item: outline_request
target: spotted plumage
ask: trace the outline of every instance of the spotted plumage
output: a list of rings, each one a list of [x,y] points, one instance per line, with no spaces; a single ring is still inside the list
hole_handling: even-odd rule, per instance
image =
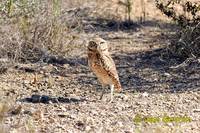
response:
[[[108,48],[108,44],[104,39],[100,38],[93,38],[89,43],[87,47],[88,51],[88,62],[89,66],[94,73],[97,77],[100,83],[102,84],[103,90],[102,92],[104,91],[104,87],[107,85],[109,85],[111,89],[111,101],[113,98],[113,93],[114,89],[119,92],[122,90],[118,75],[115,64],[109,53]],[[101,99],[103,95],[103,93],[102,94]]]

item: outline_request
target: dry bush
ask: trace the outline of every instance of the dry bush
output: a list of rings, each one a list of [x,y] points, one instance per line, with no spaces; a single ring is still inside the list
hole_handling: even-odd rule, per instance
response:
[[[101,22],[98,22],[98,18],[102,18],[108,20],[114,20],[119,23],[125,20],[131,21],[131,17],[132,5],[133,1],[127,0],[122,4],[117,0],[108,1],[104,0],[103,1],[97,0],[93,1],[85,0],[71,0],[67,1],[53,0],[48,1],[48,0],[43,1],[41,0],[9,0],[0,2],[0,16],[1,14],[0,23],[0,57],[7,60],[11,60],[12,62],[9,66],[13,63],[20,62],[36,62],[45,60],[51,55],[55,55],[61,57],[71,55],[73,49],[77,49],[80,45],[78,46],[77,40],[81,40],[77,34],[83,31],[83,30],[87,31],[87,29],[91,30],[92,28],[96,29],[95,25],[94,27],[90,24],[89,19],[92,21],[96,21],[101,24]]]
[[[127,19],[129,23],[130,21],[131,23],[131,16],[132,8],[132,4],[133,4],[131,0],[126,0],[125,2],[121,1],[118,2],[118,4],[124,6],[126,11],[126,13],[128,17],[125,18],[129,18]]]
[[[63,21],[61,14],[61,1],[57,0],[45,1],[37,0],[33,1],[29,0],[18,0],[14,1],[10,0],[6,1],[0,3],[0,14],[2,17],[0,21],[0,58],[7,58],[15,61],[16,62],[36,62],[41,60],[45,58],[50,54],[61,56],[66,55],[70,48],[70,44],[66,44],[75,38],[68,34],[70,30]]]
[[[161,12],[171,18],[179,24],[180,26],[185,27],[189,25],[193,25],[193,26],[197,24],[200,20],[200,4],[196,1],[198,0],[166,0],[168,1],[160,0],[155,0],[157,8],[161,10]]]
[[[168,1],[156,0],[156,4],[158,8],[159,9],[166,15],[171,18],[181,26],[182,30],[179,32],[177,32],[177,39],[174,41],[172,43],[169,48],[169,51],[173,54],[183,59],[185,59],[191,57],[196,57],[194,58],[200,57],[200,49],[199,51],[200,45],[200,4],[195,1],[191,1],[169,0]]]
[[[169,47],[169,48],[171,52],[179,57],[183,58],[183,59],[191,57],[195,57],[196,58],[200,57],[200,22],[195,26],[189,26],[181,31],[182,32],[178,33],[179,35],[179,39],[176,41],[171,43],[173,44]]]

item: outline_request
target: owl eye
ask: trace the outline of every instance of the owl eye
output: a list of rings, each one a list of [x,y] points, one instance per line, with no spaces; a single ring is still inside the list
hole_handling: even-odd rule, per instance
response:
[[[89,43],[89,47],[94,47],[92,48],[97,47],[96,43],[94,41],[90,41]]]
[[[89,43],[90,45],[94,45],[97,44],[93,41],[90,41]]]
[[[100,44],[106,43],[104,42],[100,42]]]

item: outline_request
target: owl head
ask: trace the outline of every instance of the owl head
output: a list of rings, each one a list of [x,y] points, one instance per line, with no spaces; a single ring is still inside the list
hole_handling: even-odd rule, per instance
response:
[[[87,47],[89,51],[94,52],[99,52],[100,53],[109,51],[108,50],[108,45],[106,41],[104,39],[100,38],[94,38],[90,40]]]

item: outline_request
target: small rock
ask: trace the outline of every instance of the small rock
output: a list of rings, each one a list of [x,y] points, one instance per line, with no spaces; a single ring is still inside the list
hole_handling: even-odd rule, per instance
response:
[[[31,102],[36,103],[40,102],[40,100],[41,96],[39,95],[32,95],[31,98]]]
[[[28,80],[23,80],[24,85],[25,84],[29,84],[31,82]]]
[[[32,112],[29,110],[23,110],[25,111],[22,113],[27,114],[31,116],[32,116]]]
[[[84,131],[86,127],[86,126],[83,122],[79,121],[75,124],[75,126],[76,128],[82,131]]]
[[[45,95],[42,95],[40,101],[42,103],[49,103],[50,99],[50,97]]]
[[[65,112],[58,114],[58,116],[62,118],[69,116],[69,113]]]
[[[40,110],[36,110],[38,111],[33,112],[32,116],[35,118],[33,119],[40,120],[44,118],[43,112]]]
[[[31,98],[27,98],[27,101],[34,103],[41,103],[39,102],[44,103],[46,104],[50,102],[49,101],[52,99],[48,96],[44,95],[41,96],[41,95],[34,94],[36,95],[32,95]]]
[[[164,73],[164,74],[166,77],[170,77],[172,75],[168,73]]]
[[[145,92],[141,95],[144,97],[148,97],[150,95],[146,92]]]
[[[92,130],[91,129],[91,127],[90,126],[86,126],[85,130],[88,131]]]
[[[11,114],[16,115],[17,115],[21,112],[22,108],[22,106],[20,104],[18,107],[11,110]]]
[[[200,109],[193,109],[193,112],[200,112]]]

